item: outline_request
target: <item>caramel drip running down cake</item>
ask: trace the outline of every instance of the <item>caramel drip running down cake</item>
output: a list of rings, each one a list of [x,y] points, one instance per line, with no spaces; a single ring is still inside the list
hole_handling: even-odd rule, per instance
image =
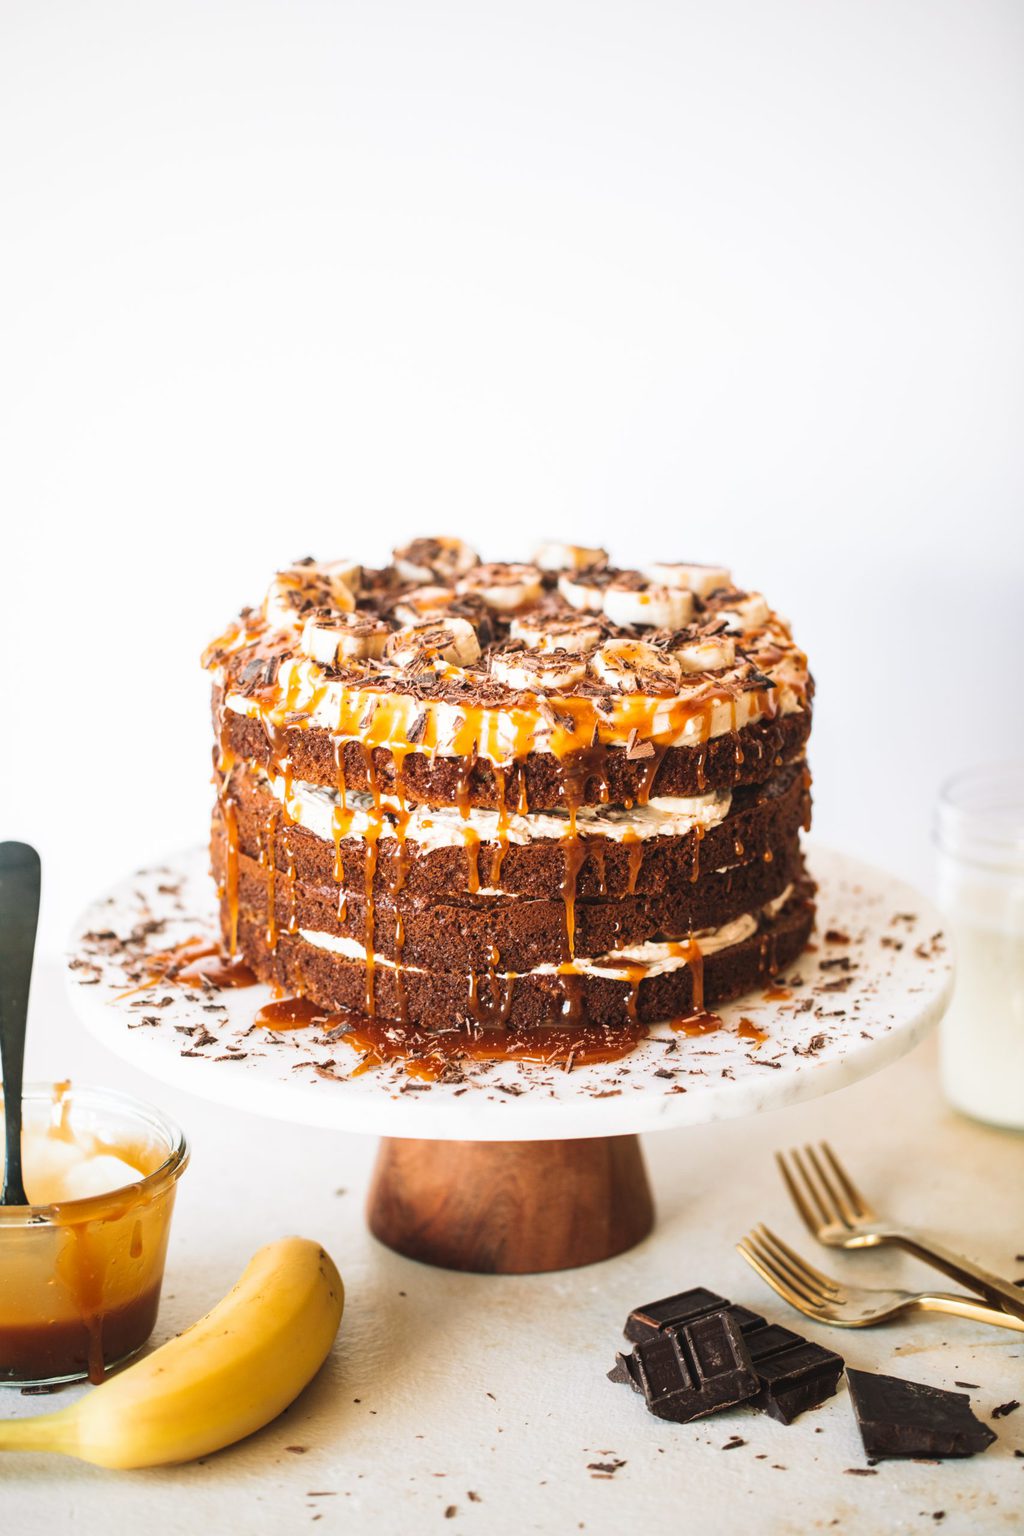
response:
[[[261,978],[361,1024],[396,1050],[406,1041],[526,1042],[541,1056],[580,1049],[588,1057],[642,1037],[651,1022],[689,1020],[771,978],[806,944],[814,912],[799,842],[811,810],[806,755],[813,685],[786,621],[718,566],[665,560],[633,570],[614,567],[604,550],[549,543],[527,563],[485,563],[459,539],[421,538],[398,550],[384,569],[306,559],[276,573],[259,608],[246,609],[203,656],[213,682],[216,802],[211,846],[224,940]]]

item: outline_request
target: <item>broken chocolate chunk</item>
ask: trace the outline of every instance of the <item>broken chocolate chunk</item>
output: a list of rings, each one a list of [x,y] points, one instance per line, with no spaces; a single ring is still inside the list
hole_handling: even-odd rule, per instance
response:
[[[972,1413],[968,1395],[890,1376],[848,1369],[847,1380],[865,1451],[870,1458],[925,1457],[940,1459],[971,1456],[986,1449],[998,1436]]]
[[[616,1383],[628,1385],[636,1392],[642,1394],[643,1388],[638,1372],[636,1359],[634,1353],[625,1354],[617,1351],[614,1366],[608,1373],[608,1379]]]
[[[796,1347],[804,1346],[807,1341],[789,1329],[780,1325],[770,1324],[755,1314],[749,1314],[755,1321],[749,1325],[739,1324],[744,1332],[751,1357],[755,1364]],[[743,1309],[730,1308],[734,1314]]]
[[[640,1345],[667,1331],[679,1329],[716,1311],[725,1311],[743,1335],[760,1386],[751,1404],[788,1425],[801,1413],[819,1405],[836,1392],[844,1364],[842,1357],[827,1348],[810,1342],[785,1327],[767,1324],[764,1317],[741,1305],[734,1305],[707,1288],[697,1287],[635,1309],[629,1314],[624,1331],[627,1338]],[[609,1379],[631,1385],[638,1392],[643,1390],[636,1367],[634,1355],[618,1355]]]
[[[768,1325],[745,1336],[760,1385],[754,1404],[778,1421],[788,1425],[801,1413],[818,1406],[836,1393],[844,1365],[842,1357],[819,1344],[802,1339],[785,1328]],[[779,1336],[786,1336],[786,1342],[781,1342]]]
[[[649,1410],[659,1417],[683,1423],[750,1401],[759,1387],[741,1331],[726,1311],[716,1311],[677,1328],[669,1328],[635,1346],[631,1357],[620,1357],[617,1379],[639,1384]]]
[[[702,1287],[697,1287],[635,1309],[629,1314],[624,1329],[625,1338],[635,1343],[655,1337],[667,1327],[683,1325],[709,1313],[724,1309],[730,1305],[726,1299]]]
[[[766,1326],[766,1321],[764,1317],[741,1305],[727,1302],[723,1304],[728,1308],[730,1315],[745,1335],[755,1328],[760,1328]]]

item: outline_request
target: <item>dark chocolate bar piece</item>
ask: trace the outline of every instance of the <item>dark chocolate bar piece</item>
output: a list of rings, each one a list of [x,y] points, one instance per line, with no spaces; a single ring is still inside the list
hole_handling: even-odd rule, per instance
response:
[[[760,1386],[752,1404],[779,1421],[789,1425],[800,1413],[819,1405],[836,1392],[844,1363],[841,1355],[810,1342],[785,1327],[767,1324],[764,1317],[741,1305],[734,1305],[704,1287],[697,1287],[635,1309],[629,1314],[624,1331],[627,1338],[638,1344],[651,1341],[667,1331],[682,1328],[719,1310],[727,1312],[744,1337]],[[619,1355],[609,1378],[642,1391],[634,1356]]]
[[[784,1326],[766,1323],[764,1319],[758,1319],[756,1326],[743,1330],[751,1357],[755,1364],[788,1350],[805,1345],[807,1341],[801,1336]]]
[[[697,1287],[632,1310],[627,1319],[624,1330],[625,1337],[633,1343],[642,1342],[655,1337],[666,1328],[681,1326],[707,1314],[719,1311],[729,1306],[729,1301],[702,1287]]]
[[[730,1314],[737,1323],[741,1330],[745,1335],[752,1330],[767,1325],[764,1317],[739,1304],[726,1303]]]
[[[754,1358],[754,1367],[761,1386],[753,1404],[787,1426],[801,1413],[817,1406],[836,1393],[845,1364],[842,1357],[818,1344],[800,1339],[783,1328],[765,1328],[747,1337],[752,1356],[759,1333],[788,1334],[792,1342],[767,1355]]]
[[[967,1393],[954,1392],[895,1377],[848,1369],[846,1377],[866,1454],[874,1460],[904,1457],[954,1458],[971,1456],[986,1449],[998,1436],[974,1416]]]
[[[717,1311],[676,1328],[669,1328],[635,1346],[632,1356],[635,1372],[649,1410],[657,1416],[677,1422],[687,1422],[750,1400],[759,1387],[742,1334],[727,1311]]]
[[[608,1379],[616,1383],[629,1385],[635,1392],[642,1394],[643,1390],[638,1371],[634,1351],[627,1354],[617,1352],[614,1366],[608,1373]]]

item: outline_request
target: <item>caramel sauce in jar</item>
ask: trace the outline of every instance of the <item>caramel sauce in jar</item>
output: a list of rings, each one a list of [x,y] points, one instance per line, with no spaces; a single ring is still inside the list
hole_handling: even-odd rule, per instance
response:
[[[124,1096],[63,1084],[27,1086],[24,1095],[25,1179],[32,1206],[0,1208],[0,1383],[47,1385],[85,1378],[101,1382],[107,1369],[139,1350],[149,1336],[156,1320],[177,1181],[188,1162],[188,1148],[181,1131],[160,1113]],[[92,1162],[92,1181],[81,1178]],[[107,1179],[117,1186],[102,1190]]]

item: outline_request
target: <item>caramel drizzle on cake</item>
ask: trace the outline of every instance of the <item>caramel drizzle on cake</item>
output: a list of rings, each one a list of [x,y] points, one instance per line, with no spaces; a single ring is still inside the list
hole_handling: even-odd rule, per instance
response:
[[[683,971],[692,1012],[704,1010],[704,953],[696,933],[647,933],[643,923],[705,911],[753,925],[762,970],[773,959],[772,902],[792,884],[797,828],[776,876],[769,868],[775,853],[731,836],[726,865],[703,871],[702,840],[745,811],[731,791],[763,796],[755,821],[766,839],[780,770],[803,757],[813,692],[805,657],[762,595],[737,589],[725,569],[686,562],[617,570],[602,551],[549,544],[528,564],[485,564],[460,540],[413,540],[381,571],[347,561],[300,561],[275,575],[261,608],[246,610],[203,655],[214,685],[217,740],[214,851],[227,949],[241,948],[258,973],[308,992],[319,1006],[352,1008],[356,970],[361,1013],[420,1029],[438,1026],[419,1012],[432,989],[445,1007],[460,973],[465,994],[455,1007],[457,1026],[491,1031],[522,1017],[565,1030],[613,1016],[636,1032],[653,977]],[[559,903],[563,919],[547,940],[527,935],[538,900],[505,879],[515,869],[551,871],[544,897]],[[671,950],[669,971],[628,959],[629,944],[594,955],[595,934],[616,930],[621,913],[624,929]],[[689,851],[684,895],[653,904],[644,870],[675,854],[684,840]],[[510,954],[538,953],[536,965],[511,969],[497,940],[481,955],[480,925],[490,915]],[[730,880],[756,902],[754,916],[729,907]],[[332,933],[352,949],[354,912],[359,914],[358,954],[331,948]],[[322,845],[330,850],[331,904],[325,908]],[[436,966],[425,963],[436,912]],[[262,893],[262,920],[251,922],[255,889]],[[801,819],[808,819],[808,780],[802,784]],[[596,983],[606,976],[615,981],[614,999]],[[620,894],[607,894],[610,860]]]

